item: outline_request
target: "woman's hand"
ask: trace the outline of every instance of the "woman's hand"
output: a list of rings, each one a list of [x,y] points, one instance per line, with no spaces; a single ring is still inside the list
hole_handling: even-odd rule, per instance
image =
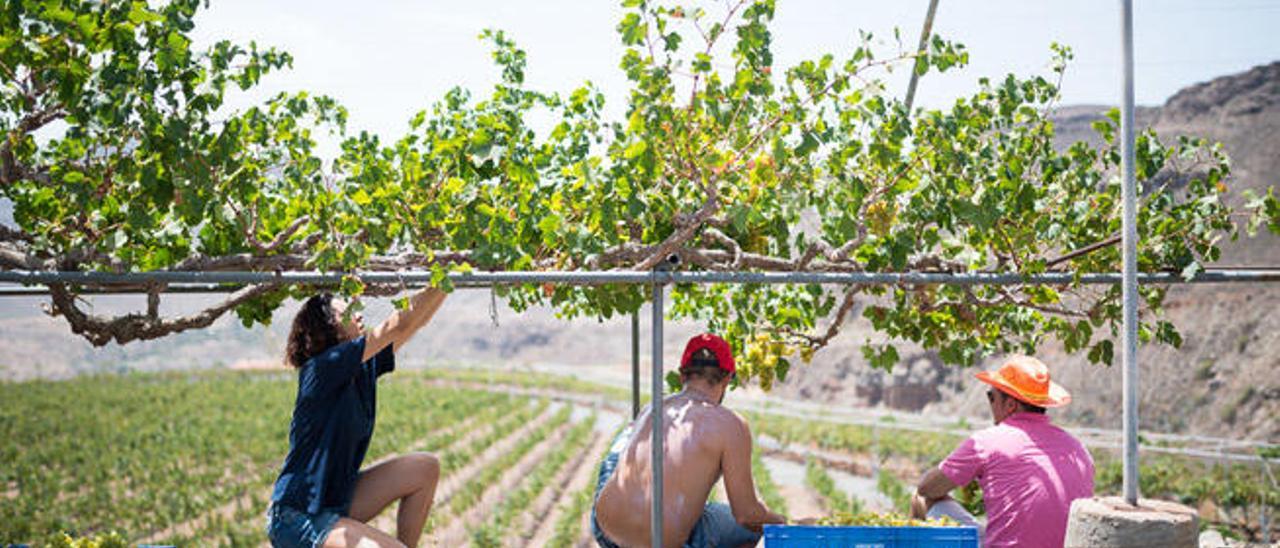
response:
[[[448,294],[436,287],[428,287],[414,293],[409,299],[407,307],[394,313],[366,335],[366,342],[362,362],[371,359],[389,344],[395,349],[399,349],[423,326],[431,319],[440,307]]]

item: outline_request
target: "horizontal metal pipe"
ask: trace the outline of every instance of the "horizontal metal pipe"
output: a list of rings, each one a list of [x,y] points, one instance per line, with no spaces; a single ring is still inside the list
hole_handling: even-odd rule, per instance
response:
[[[818,284],[851,285],[1069,285],[1078,280],[1082,284],[1120,284],[1122,279],[1121,273],[1087,273],[1053,272],[1029,275],[1001,273],[892,272],[888,273],[768,272],[715,271],[689,272],[595,271],[581,272],[546,271],[542,272],[477,272],[448,274],[454,285],[462,287],[482,287],[528,283],[549,283],[570,285],[643,284],[661,283]],[[230,271],[226,272],[160,271],[126,273],[0,270],[0,283],[35,285],[62,283],[77,285],[148,284],[202,284],[212,292],[217,292],[216,284],[248,284],[273,283],[329,285],[339,283],[344,274],[300,271],[278,272]],[[1280,269],[1252,270],[1205,270],[1188,281],[1176,273],[1139,273],[1139,281],[1149,284],[1280,282]],[[365,283],[419,285],[431,282],[432,273],[423,271],[397,272],[355,272]],[[146,292],[141,288],[135,288],[134,292]]]
[[[162,293],[177,294],[204,294],[231,293],[244,287],[244,284],[169,284],[162,289]],[[80,294],[130,295],[136,295],[146,293],[145,289],[134,286],[119,287],[108,285],[101,286],[89,286],[76,288],[76,292]],[[0,285],[0,297],[44,296],[51,292],[46,287],[39,285],[32,286]]]

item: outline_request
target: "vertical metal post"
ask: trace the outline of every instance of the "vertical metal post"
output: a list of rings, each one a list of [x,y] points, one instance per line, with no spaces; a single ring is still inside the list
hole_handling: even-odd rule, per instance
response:
[[[652,504],[651,525],[652,547],[661,548],[663,543],[663,480],[664,476],[663,423],[663,367],[662,363],[663,341],[663,285],[657,282],[656,273],[653,285],[652,312],[652,383],[651,416],[652,421],[651,462],[653,467],[652,480]]]
[[[931,34],[931,29],[939,0],[931,0],[920,37],[917,53],[925,50],[928,44],[928,40]],[[906,110],[910,114],[919,77],[919,73],[917,73],[913,63],[911,76],[905,102]]]
[[[1123,460],[1123,491],[1127,503],[1136,506],[1138,501],[1138,428],[1137,395],[1138,372],[1137,355],[1137,326],[1138,288],[1136,272],[1137,239],[1136,220],[1136,208],[1137,196],[1135,162],[1133,27],[1132,0],[1121,0],[1122,16],[1122,29],[1123,81],[1121,111],[1122,155],[1123,239],[1123,345],[1122,350],[1123,386],[1123,434],[1125,438]]]
[[[639,378],[640,374],[639,365],[639,312],[638,310],[631,315],[632,369],[632,416],[633,420],[638,417],[640,405],[640,382]]]

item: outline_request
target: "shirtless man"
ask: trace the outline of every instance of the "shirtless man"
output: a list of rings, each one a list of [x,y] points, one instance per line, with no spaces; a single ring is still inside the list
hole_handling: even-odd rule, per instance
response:
[[[786,523],[786,518],[770,511],[757,497],[751,470],[752,436],[744,419],[720,405],[736,369],[729,344],[714,334],[701,334],[688,341],[679,369],[685,390],[664,399],[664,529],[663,546],[722,547],[753,546],[760,540],[763,523]],[[651,422],[648,409],[615,439],[600,469],[591,526],[601,548],[650,546],[652,501]],[[707,503],[709,493],[721,474],[730,504]]]

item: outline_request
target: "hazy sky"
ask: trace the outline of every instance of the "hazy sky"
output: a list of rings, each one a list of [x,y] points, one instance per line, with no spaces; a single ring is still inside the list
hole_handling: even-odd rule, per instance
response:
[[[351,110],[351,126],[392,137],[403,132],[411,115],[440,97],[449,88],[459,84],[481,93],[497,78],[485,45],[475,38],[483,28],[503,28],[529,52],[528,82],[538,89],[567,90],[588,79],[606,91],[611,113],[622,113],[625,81],[616,66],[622,49],[614,29],[622,13],[619,0],[487,0],[447,1],[212,0],[210,8],[199,16],[195,33],[199,44],[222,38],[281,47],[295,55],[294,69],[266,80],[258,99],[276,91],[304,89],[334,96]],[[1055,41],[1073,46],[1076,55],[1064,84],[1064,104],[1117,103],[1119,84],[1119,0],[941,0],[934,31],[968,46],[972,63],[960,74],[930,75],[920,83],[917,104],[937,107],[974,90],[977,77],[1045,72],[1050,43]],[[1280,0],[1163,0],[1135,1],[1136,94],[1139,104],[1160,104],[1181,87],[1280,59]],[[916,42],[928,0],[779,0],[774,28],[777,69],[826,52],[848,54],[860,28],[888,38],[896,25],[908,45]],[[902,70],[891,75],[892,91],[904,94],[908,75]],[[703,2],[710,12],[719,13],[718,2]]]

